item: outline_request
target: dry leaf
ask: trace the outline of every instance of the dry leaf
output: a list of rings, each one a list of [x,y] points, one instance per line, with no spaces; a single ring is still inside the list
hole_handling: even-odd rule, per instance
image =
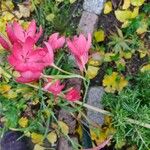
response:
[[[150,71],[150,64],[146,64],[148,65],[144,65],[141,69],[141,73],[142,72]]]
[[[69,132],[69,128],[67,124],[61,121],[58,121],[58,126],[60,127],[61,131],[64,135],[67,135]]]
[[[90,79],[94,79],[92,78],[96,77],[97,73],[98,75],[99,67],[90,66],[89,64],[86,74],[86,77]]]
[[[111,1],[107,1],[104,5],[104,14],[107,14],[111,12],[112,10],[112,2]]]
[[[104,41],[105,35],[103,30],[99,30],[95,32],[94,35],[95,38],[97,42],[101,42]]]
[[[128,85],[128,81],[126,80],[125,79],[122,75],[120,75],[116,72],[114,72],[110,75],[105,75],[103,81],[103,86],[105,87],[105,91],[110,93],[114,93],[116,91],[120,92],[120,91],[124,90],[122,89]]]
[[[35,144],[34,149],[32,150],[44,150],[46,149],[38,144]]]
[[[20,126],[24,128],[28,126],[28,121],[30,121],[26,118],[28,117],[23,117],[19,119],[19,122],[18,122]]]
[[[131,4],[134,6],[140,6],[145,3],[143,2],[146,0],[131,0]]]
[[[127,21],[129,20],[127,19],[130,19],[132,15],[132,12],[129,10],[116,10],[115,13],[116,18],[121,22],[123,22],[123,23]]]
[[[53,145],[57,140],[57,136],[55,132],[50,132],[47,136],[48,141]]]
[[[131,1],[132,0],[124,0],[124,2],[122,8],[124,9],[128,9],[130,7]]]

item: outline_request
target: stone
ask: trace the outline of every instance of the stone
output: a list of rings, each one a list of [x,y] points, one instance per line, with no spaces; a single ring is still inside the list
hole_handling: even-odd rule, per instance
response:
[[[94,13],[98,15],[100,15],[100,14],[102,11],[105,0],[84,0],[83,9],[89,12]]]
[[[64,137],[60,137],[58,143],[57,150],[74,150],[74,149],[71,145],[69,141],[65,138]],[[76,137],[71,137],[71,140],[77,144],[78,144],[78,138]]]
[[[78,27],[77,32],[80,33],[84,33],[82,34],[87,35],[89,33],[93,34],[94,30],[97,28],[98,20],[98,16],[96,14],[88,12],[89,11],[83,11],[80,21]]]
[[[60,120],[64,122],[68,125],[69,129],[69,134],[74,134],[75,132],[76,125],[76,121],[74,117],[73,119],[73,116],[67,111],[63,109],[62,109],[59,111],[58,120]]]
[[[90,88],[87,95],[87,104],[91,106],[97,107],[98,108],[103,109],[103,107],[101,103],[102,97],[104,93],[104,91],[103,87],[99,86],[94,86],[96,87],[90,87]],[[98,125],[102,125],[104,122],[104,118],[103,114],[102,114],[98,112],[92,111],[94,110],[87,109],[87,118],[92,122]]]

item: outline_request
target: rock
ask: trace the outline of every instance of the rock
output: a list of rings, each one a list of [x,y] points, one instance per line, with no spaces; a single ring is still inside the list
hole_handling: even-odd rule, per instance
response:
[[[57,150],[74,150],[74,149],[70,143],[66,138],[62,137],[60,137],[58,143]],[[78,140],[77,137],[71,137],[71,139],[74,143],[78,144]]]
[[[68,126],[69,128],[69,134],[74,134],[75,132],[76,125],[76,121],[74,117],[73,119],[73,117],[69,112],[64,110],[65,109],[62,109],[59,111],[58,120],[64,121]]]
[[[79,32],[77,33],[84,33],[82,34],[87,35],[89,33],[91,33],[92,34],[97,27],[98,20],[98,16],[96,14],[88,12],[89,11],[83,11],[80,21],[78,27],[77,31]]]
[[[104,93],[104,91],[103,87],[99,86],[95,86],[97,87],[91,87],[88,92],[87,99],[87,104],[88,104],[95,107],[103,109],[103,107],[101,103],[101,100]],[[104,122],[104,117],[101,113],[93,111],[89,109],[87,111],[87,118],[94,123],[96,123],[98,125],[102,125]]]
[[[6,132],[4,136],[0,142],[0,150],[32,150],[33,148],[33,144],[30,139],[26,137],[22,137],[23,133],[14,131],[9,131],[7,132]],[[23,138],[20,138],[21,137]]]
[[[101,11],[102,11],[105,0],[84,0],[83,9],[89,12],[94,13],[98,15],[100,15]]]

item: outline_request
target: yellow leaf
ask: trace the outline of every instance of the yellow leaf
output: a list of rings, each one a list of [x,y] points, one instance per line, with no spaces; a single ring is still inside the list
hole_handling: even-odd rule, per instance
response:
[[[129,10],[116,10],[115,13],[116,18],[121,22],[123,22],[123,23],[127,21],[129,20],[127,19],[130,19],[132,15],[132,12]]]
[[[19,119],[19,122],[18,122],[20,126],[24,128],[28,126],[28,121],[30,121],[26,118],[28,117],[23,117]]]
[[[97,42],[101,42],[104,41],[105,35],[103,30],[98,30],[100,31],[96,31],[94,34],[94,36]]]
[[[0,85],[0,93],[2,93],[9,92],[11,88],[11,86],[7,84],[2,84],[4,85]]]
[[[8,0],[4,1],[2,0],[1,6],[1,10],[4,11],[11,10],[11,12],[14,8],[14,6],[12,0]]]
[[[146,0],[131,0],[131,4],[134,6],[140,6],[145,3],[143,2]]]
[[[122,8],[124,9],[128,9],[130,7],[131,1],[132,0],[124,0],[124,2]]]
[[[104,14],[107,14],[111,12],[112,10],[112,2],[111,1],[107,1],[104,6]]]
[[[142,21],[141,25],[140,23],[140,26],[136,31],[137,34],[142,34],[146,32],[147,32],[148,25],[145,21]]]
[[[43,142],[44,136],[41,134],[33,132],[32,134],[31,132],[31,139],[34,144],[42,144]]]
[[[52,13],[48,15],[47,14],[46,19],[48,21],[53,21],[55,17],[55,14]]]
[[[97,145],[103,143],[107,138],[106,134],[104,133],[106,132],[103,132],[99,129],[98,128],[94,128],[93,130],[93,127],[90,131],[92,141],[95,141]]]
[[[120,53],[121,57],[124,57],[126,59],[130,59],[132,57],[132,53],[130,52],[122,52]]]
[[[140,54],[140,58],[144,58],[147,54],[147,50],[138,50],[138,51]]]
[[[2,95],[5,97],[9,99],[13,99],[17,97],[17,93],[12,90],[10,90],[10,91]]]
[[[38,144],[35,144],[34,149],[32,150],[44,150],[46,149]]]
[[[138,16],[139,12],[139,7],[135,7],[132,13],[131,18],[136,18]]]
[[[92,78],[96,77],[97,73],[98,75],[99,67],[90,66],[89,64],[86,74],[86,77],[90,79],[94,79]]]
[[[126,20],[128,21],[126,21],[122,24],[121,28],[125,28],[129,26],[130,25],[130,21]]]
[[[128,85],[128,81],[126,80],[125,79],[122,75],[120,75],[116,72],[114,72],[110,75],[105,75],[103,81],[103,86],[105,87],[105,91],[107,92],[114,93],[116,91],[120,92],[120,91],[124,90],[122,89]]]
[[[2,16],[3,14],[3,20],[7,21],[11,21],[14,17],[15,16],[11,13],[6,11],[7,12],[3,12]]]
[[[48,141],[53,145],[57,140],[57,136],[55,132],[50,132],[47,136]]]
[[[77,0],[69,0],[70,4],[72,4]]]
[[[58,126],[60,127],[61,131],[64,135],[67,135],[69,132],[69,128],[66,123],[62,122],[63,121],[58,121]]]
[[[144,65],[141,69],[141,72],[145,72],[150,71],[150,64],[146,64],[148,65]]]

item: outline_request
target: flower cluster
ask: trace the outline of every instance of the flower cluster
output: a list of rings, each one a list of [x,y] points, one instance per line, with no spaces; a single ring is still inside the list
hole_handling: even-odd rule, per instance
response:
[[[9,64],[18,72],[19,72],[20,76],[16,79],[17,82],[26,83],[37,81],[41,76],[44,68],[50,66],[48,67],[53,67],[55,66],[54,61],[54,54],[56,51],[64,46],[66,41],[71,53],[75,58],[77,64],[82,72],[85,70],[85,66],[88,60],[88,52],[90,48],[91,44],[91,35],[89,34],[87,40],[86,37],[82,34],[80,34],[79,37],[75,36],[72,40],[68,38],[67,39],[63,36],[59,36],[59,33],[55,33],[50,36],[48,40],[43,42],[44,47],[37,47],[36,44],[42,34],[42,27],[39,28],[39,31],[37,31],[36,23],[35,20],[31,21],[31,22],[26,30],[22,28],[22,27],[18,22],[14,21],[13,24],[8,24],[6,25],[6,29],[7,37],[3,36],[5,35],[0,34],[0,44],[6,49],[10,52],[8,59]],[[49,91],[53,93],[55,96],[59,95],[61,91],[64,87],[64,85],[61,85],[59,80],[53,82],[49,80],[49,82],[45,85],[44,89]],[[80,96],[77,91],[77,90],[71,88],[66,95],[66,99],[71,100],[75,100],[80,98]]]

